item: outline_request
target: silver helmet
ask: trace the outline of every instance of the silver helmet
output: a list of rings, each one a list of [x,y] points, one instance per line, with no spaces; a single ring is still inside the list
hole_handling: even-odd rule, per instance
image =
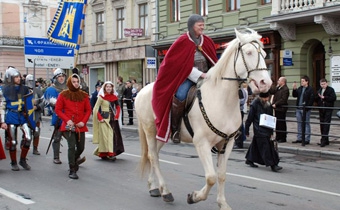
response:
[[[26,86],[28,86],[28,87],[33,89],[35,86],[35,82],[32,74],[28,74],[26,77],[25,82]]]
[[[13,78],[19,76],[21,76],[19,71],[14,67],[10,67],[12,66],[8,67],[8,68],[5,73],[5,82],[8,84],[14,84],[14,82]]]
[[[66,76],[66,75],[63,69],[59,68],[57,68],[56,70],[55,68],[53,75],[54,73],[53,79],[55,79],[59,76],[62,75]]]

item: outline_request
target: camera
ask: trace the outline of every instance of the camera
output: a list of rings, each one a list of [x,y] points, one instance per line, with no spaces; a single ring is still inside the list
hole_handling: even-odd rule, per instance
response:
[[[70,131],[75,132],[75,127],[73,126],[66,125],[65,129],[66,127],[66,130]]]

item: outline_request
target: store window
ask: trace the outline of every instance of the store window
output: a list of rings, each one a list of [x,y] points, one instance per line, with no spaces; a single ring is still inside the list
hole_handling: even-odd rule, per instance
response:
[[[142,84],[143,74],[143,66],[142,60],[133,60],[129,61],[122,61],[118,62],[118,75],[123,77],[124,82],[125,81],[131,79],[136,79],[137,83]]]

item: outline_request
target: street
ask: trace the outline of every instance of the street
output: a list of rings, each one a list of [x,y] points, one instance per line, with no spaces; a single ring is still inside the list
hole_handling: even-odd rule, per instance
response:
[[[7,159],[0,161],[0,209],[13,210],[44,210],[48,209],[61,210],[81,209],[86,210],[95,209],[136,210],[140,209],[151,210],[185,210],[196,209],[209,210],[218,209],[216,198],[216,186],[213,187],[207,200],[196,204],[189,205],[186,201],[187,194],[204,186],[204,172],[193,145],[185,144],[175,145],[170,142],[162,148],[160,157],[162,170],[168,185],[175,199],[174,203],[166,203],[160,198],[149,197],[147,183],[147,177],[141,178],[138,168],[140,149],[137,132],[122,131],[125,147],[125,153],[117,157],[116,162],[104,161],[91,154],[97,146],[92,144],[92,127],[87,134],[85,154],[87,161],[80,166],[78,173],[79,180],[68,179],[67,148],[66,140],[62,140],[61,157],[62,165],[53,164],[52,149],[45,155],[46,150],[53,128],[45,121],[42,127],[41,138],[39,148],[41,156],[32,155],[32,149],[28,155],[28,164],[33,168],[28,172],[20,167],[20,172],[11,171],[9,156],[6,150]],[[280,153],[282,170],[278,173],[272,172],[269,167],[251,168],[244,163],[245,149],[232,152],[228,165],[226,186],[225,184],[227,202],[235,210],[278,210],[282,209],[289,210],[330,210],[339,209],[340,187],[339,177],[340,171],[340,161],[330,160],[284,153]],[[4,142],[3,130],[0,134]]]

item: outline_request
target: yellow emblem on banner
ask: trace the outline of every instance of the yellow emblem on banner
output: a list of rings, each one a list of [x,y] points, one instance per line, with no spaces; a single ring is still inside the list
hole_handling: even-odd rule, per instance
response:
[[[72,39],[73,32],[73,28],[76,11],[76,7],[75,9],[72,5],[70,9],[68,8],[66,12],[65,18],[64,18],[62,26],[58,34],[58,36],[64,36],[62,37],[68,36],[69,39]]]

